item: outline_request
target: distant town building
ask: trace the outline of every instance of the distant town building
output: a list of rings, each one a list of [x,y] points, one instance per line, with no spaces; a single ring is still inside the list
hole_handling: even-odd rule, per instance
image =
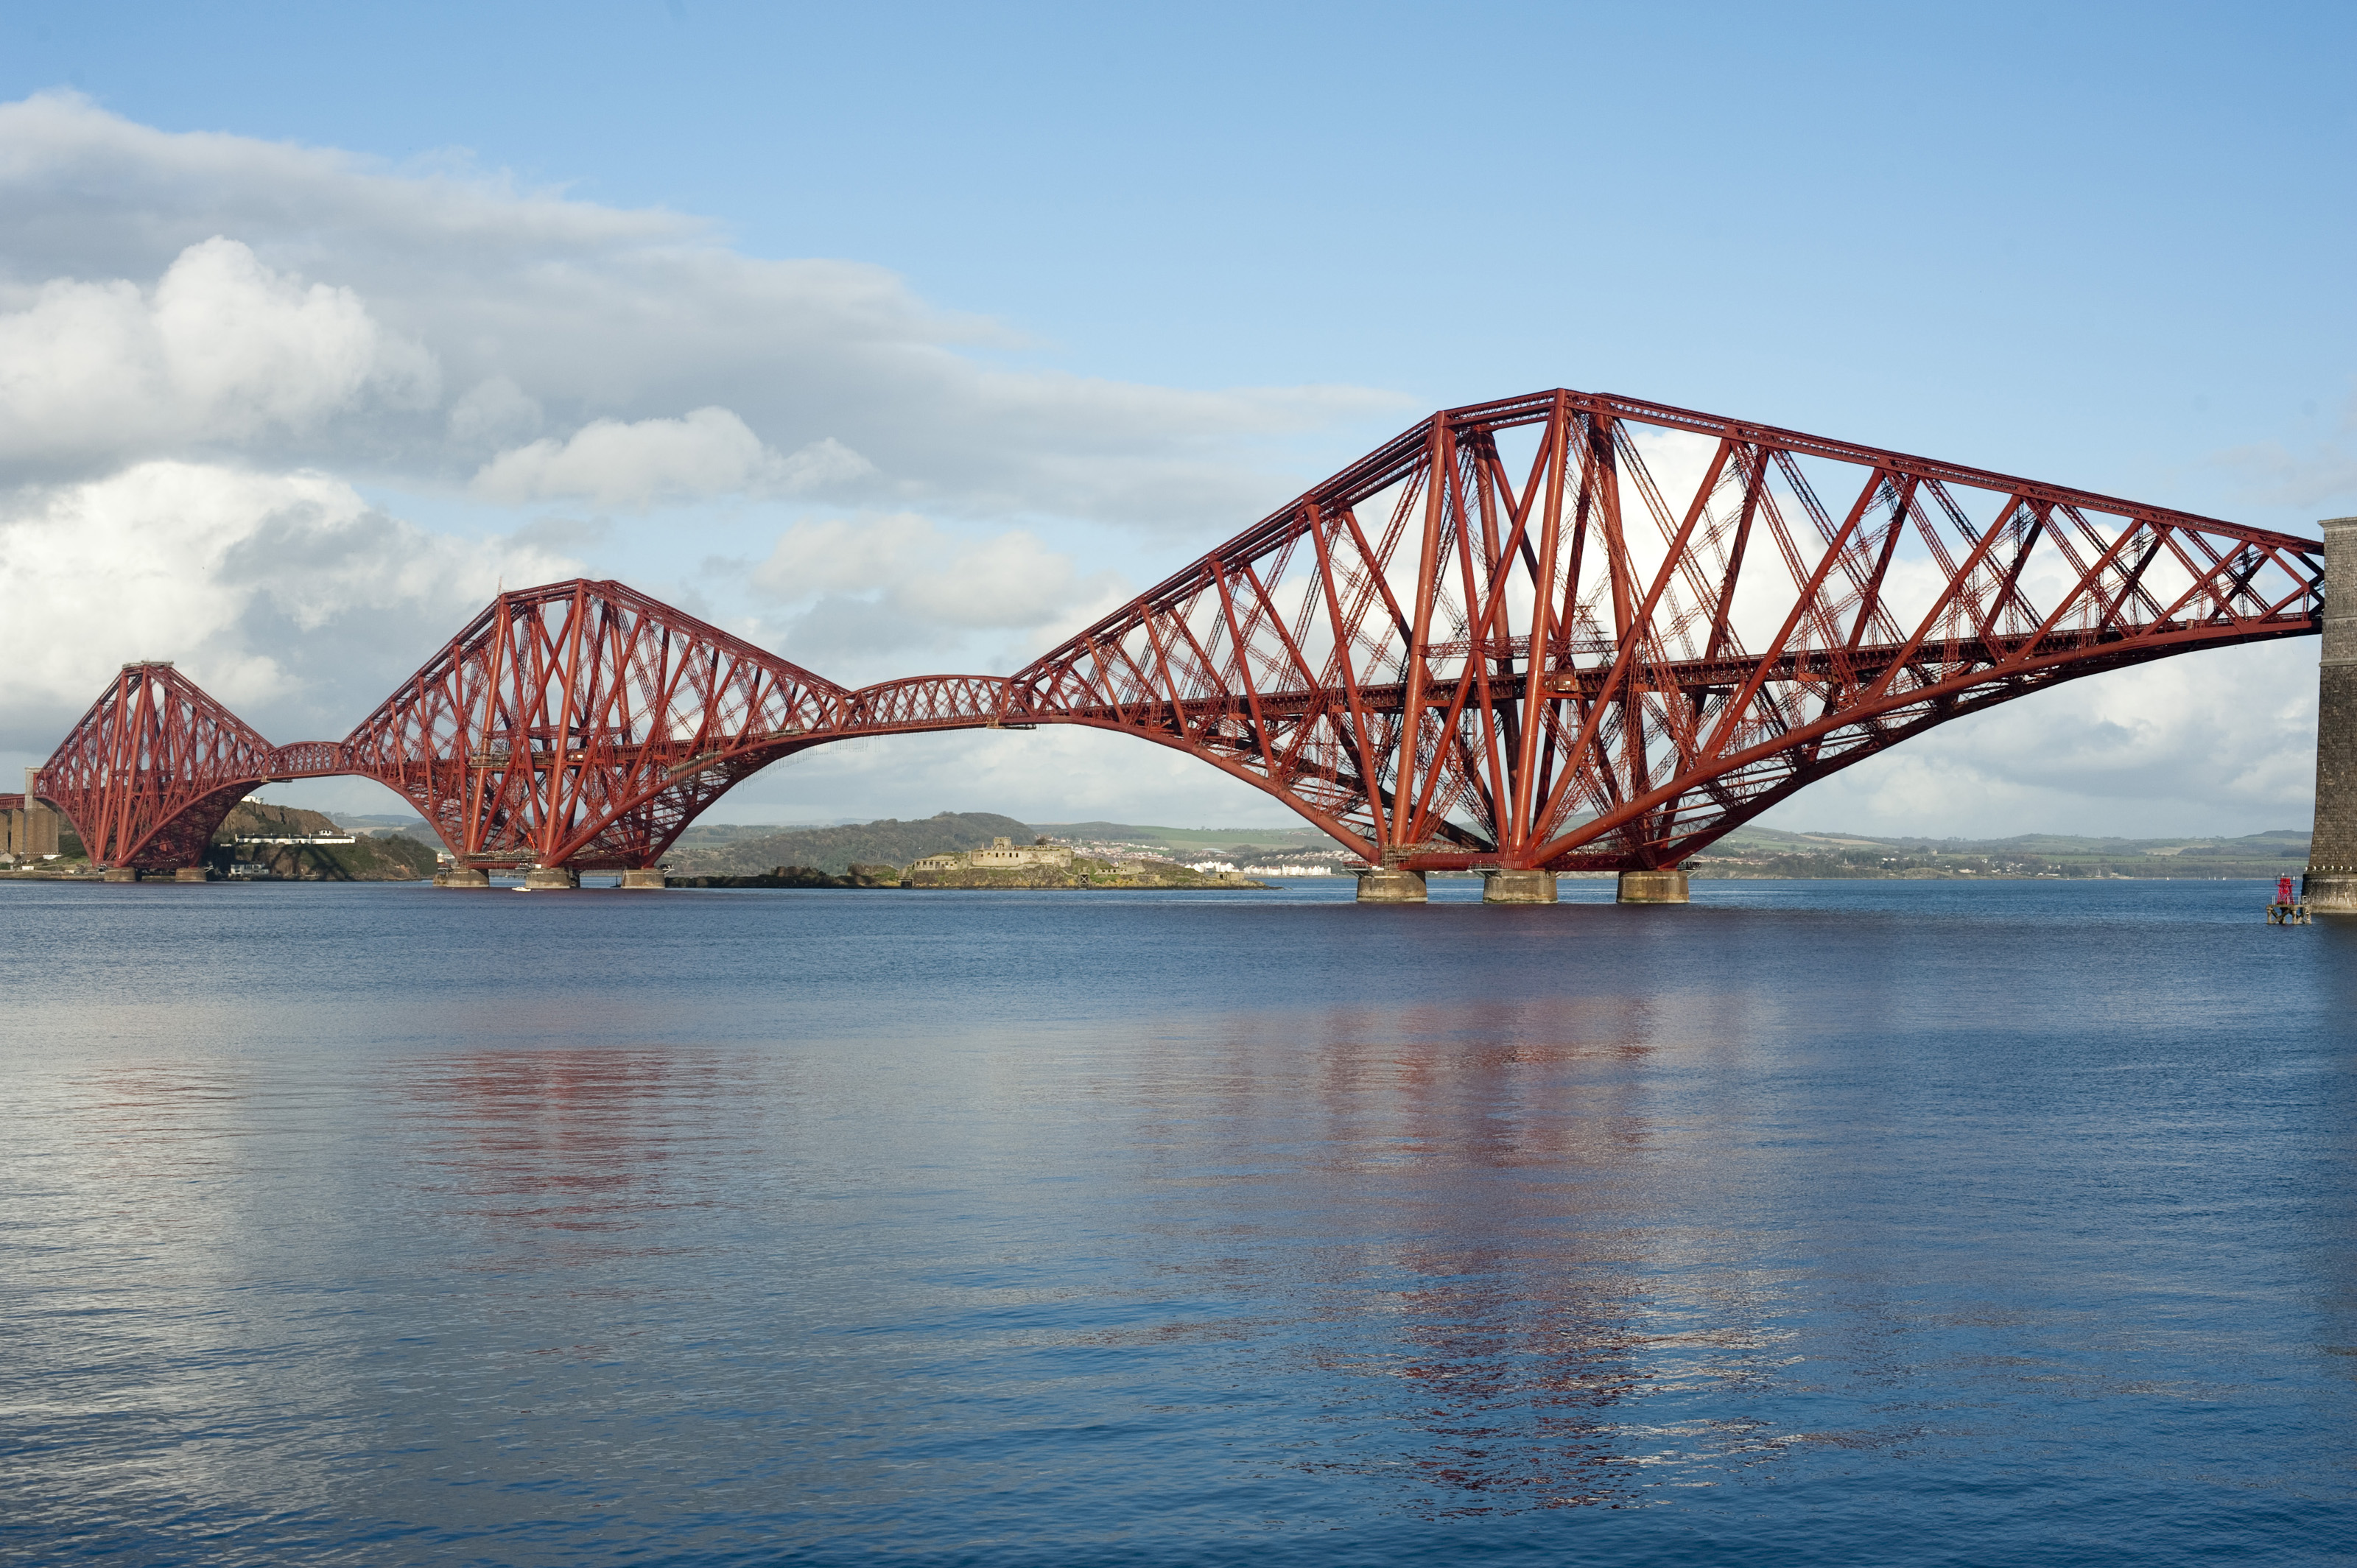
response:
[[[34,787],[37,769],[27,768],[25,772],[26,790],[22,796],[0,796],[0,852],[13,863],[59,855],[60,813],[36,796]]]

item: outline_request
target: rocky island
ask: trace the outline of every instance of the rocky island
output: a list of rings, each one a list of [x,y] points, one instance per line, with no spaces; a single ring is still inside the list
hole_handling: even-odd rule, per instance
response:
[[[430,843],[402,833],[344,830],[326,813],[247,800],[233,807],[205,854],[208,876],[233,880],[323,882],[420,881],[431,878],[436,868],[436,853]]]

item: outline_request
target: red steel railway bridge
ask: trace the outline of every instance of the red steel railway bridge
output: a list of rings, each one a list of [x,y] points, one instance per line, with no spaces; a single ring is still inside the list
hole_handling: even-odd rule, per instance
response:
[[[1624,902],[1684,902],[1684,858],[1806,785],[1948,720],[2073,679],[2185,652],[2319,632],[2325,576],[2323,542],[2078,490],[1617,396],[1559,390],[1437,413],[1010,676],[931,675],[849,689],[615,582],[581,580],[502,593],[342,739],[274,745],[166,662],[125,664],[32,781],[115,879],[193,867],[232,804],[265,781],[359,774],[403,794],[445,840],[459,886],[520,869],[536,886],[576,885],[582,870],[621,871],[624,886],[661,886],[660,860],[682,831],[737,783],[781,757],[842,739],[940,729],[1091,725],[1187,752],[1267,792],[1365,858],[1362,900],[1419,901],[1430,870],[1482,871],[1493,902],[1550,902],[1559,871],[1618,870]]]

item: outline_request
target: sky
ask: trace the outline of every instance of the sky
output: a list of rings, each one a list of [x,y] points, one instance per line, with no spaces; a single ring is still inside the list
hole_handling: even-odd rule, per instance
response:
[[[1434,409],[1561,385],[1639,396],[2301,533],[2357,508],[2357,303],[2350,287],[2352,11],[2326,5],[1642,6],[761,6],[671,5],[0,6],[0,766],[38,763],[124,660],[167,657],[275,741],[340,736],[503,585],[614,575],[841,681],[1017,666]],[[1764,819],[1772,825],[1896,833],[2214,833],[2306,826],[2312,808],[2316,645],[2302,640],[2193,655],[2071,684],[1946,726],[1810,789]],[[1200,762],[1115,736],[1054,728],[822,747],[737,787],[713,820],[784,822],[987,810],[1029,820],[1275,826],[1283,806]],[[284,786],[272,798],[351,811],[399,809],[376,785]]]

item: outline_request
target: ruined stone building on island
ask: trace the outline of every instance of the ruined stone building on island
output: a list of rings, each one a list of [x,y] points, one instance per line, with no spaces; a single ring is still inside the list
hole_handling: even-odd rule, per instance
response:
[[[1070,845],[1053,845],[1043,843],[1016,846],[1007,836],[996,837],[989,847],[933,855],[913,862],[906,869],[906,875],[929,872],[1021,870],[1034,868],[1050,869],[1068,874],[1072,870],[1075,852]]]

